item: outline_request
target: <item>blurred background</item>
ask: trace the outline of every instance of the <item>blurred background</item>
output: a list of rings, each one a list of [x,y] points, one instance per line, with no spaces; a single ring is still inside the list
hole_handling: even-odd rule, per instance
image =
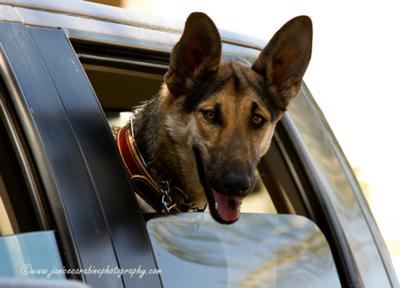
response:
[[[161,0],[92,0],[96,2],[121,7],[169,19],[184,21],[191,11],[205,11],[214,21],[219,28],[229,30],[263,39],[267,42],[276,30],[292,17],[303,14],[310,15],[314,24],[314,43],[312,60],[305,76],[305,81],[321,108],[352,166],[355,171],[391,254],[397,272],[400,278],[400,186],[398,182],[400,157],[400,110],[400,94],[396,87],[399,80],[400,54],[400,22],[398,1],[393,0],[373,1],[315,1],[299,0],[263,1],[249,0],[244,1],[210,0],[195,1]]]

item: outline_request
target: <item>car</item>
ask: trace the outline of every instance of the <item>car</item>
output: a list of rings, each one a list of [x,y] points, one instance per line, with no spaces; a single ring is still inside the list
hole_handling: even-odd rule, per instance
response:
[[[331,287],[400,287],[388,251],[354,174],[331,129],[305,83],[277,128],[269,151],[258,167],[260,182],[258,191],[249,196],[247,212],[237,224],[222,227],[210,220],[208,213],[187,213],[166,217],[145,214],[140,210],[112,134],[129,119],[132,106],[140,104],[157,92],[167,69],[171,50],[182,32],[182,23],[167,21],[118,8],[75,0],[64,1],[0,0],[0,253],[0,287],[56,286],[45,279],[58,279],[60,287],[77,287],[81,284],[64,279],[76,280],[93,287],[182,287],[186,281],[190,287],[214,287],[206,281],[221,281],[198,273],[214,273],[213,265],[232,265],[241,259],[256,269],[245,273],[273,271],[268,277],[281,280],[269,287],[291,287],[281,279],[293,273],[291,280],[302,279],[302,287],[322,287],[308,286],[307,279],[314,279]],[[265,45],[265,41],[222,30],[223,57],[251,64]],[[223,243],[238,240],[241,234],[240,251],[239,259],[208,262],[196,262],[205,251],[222,251],[217,244],[234,251]],[[272,266],[257,264],[269,249],[274,253],[281,253]],[[241,274],[222,270],[224,283],[230,287],[236,283],[229,274]],[[319,240],[317,247],[300,237],[312,232]],[[315,252],[303,254],[305,262],[288,257],[304,250]],[[253,251],[246,243],[259,243],[263,239],[271,239]],[[169,255],[168,250],[182,256],[182,263]],[[203,236],[198,231],[206,233],[209,243],[201,242]],[[235,230],[237,234],[228,241],[226,235]],[[187,247],[203,247],[202,251],[192,251]],[[295,250],[287,250],[291,243],[297,245]],[[285,270],[290,261],[295,261],[289,270]],[[191,266],[187,262],[194,261],[197,265]]]

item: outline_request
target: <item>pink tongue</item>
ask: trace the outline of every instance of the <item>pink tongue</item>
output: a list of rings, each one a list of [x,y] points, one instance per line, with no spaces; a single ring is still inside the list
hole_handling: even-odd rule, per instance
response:
[[[225,221],[229,221],[229,222],[237,220],[239,218],[240,210],[240,206],[242,202],[242,198],[238,196],[234,196],[222,194],[217,192],[214,192],[214,199],[217,204],[216,207],[218,208],[216,209],[220,217]]]

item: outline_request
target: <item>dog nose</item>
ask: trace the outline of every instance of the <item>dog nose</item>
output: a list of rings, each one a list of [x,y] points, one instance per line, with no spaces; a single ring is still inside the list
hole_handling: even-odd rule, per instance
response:
[[[247,193],[249,189],[251,184],[251,180],[249,176],[245,173],[239,171],[231,170],[229,171],[225,171],[222,175],[222,184],[223,192],[243,196]]]

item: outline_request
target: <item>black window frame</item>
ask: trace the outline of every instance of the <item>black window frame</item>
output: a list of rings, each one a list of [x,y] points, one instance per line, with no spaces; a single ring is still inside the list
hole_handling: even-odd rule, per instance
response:
[[[286,115],[279,124],[276,132],[280,141],[280,151],[284,156],[286,164],[289,165],[291,174],[298,187],[299,196],[305,204],[305,208],[310,218],[321,230],[325,236],[330,246],[341,281],[342,287],[364,287],[351,251],[349,244],[348,244],[343,231],[334,213],[330,202],[320,194],[325,192],[318,184],[315,175],[311,173],[306,161],[305,162],[303,151],[299,151],[298,146],[294,141],[299,140],[293,138],[293,131],[290,126],[290,121]]]
[[[157,268],[144,226],[144,222],[135,200],[132,196],[127,175],[121,168],[122,164],[106,121],[81,65],[64,32],[60,29],[49,28],[27,27],[22,24],[1,22],[0,27],[0,41],[2,45],[1,75],[9,80],[5,83],[10,93],[12,105],[20,122],[33,156],[52,213],[66,268],[111,268],[130,269],[140,267],[147,269]],[[74,277],[94,287],[136,287],[140,285],[148,287],[161,287],[161,281],[158,275],[140,278],[124,275],[120,278],[115,275],[98,276],[81,274]],[[96,163],[99,155],[106,157],[107,165]],[[82,135],[82,131],[88,131],[90,135]],[[82,109],[88,113],[82,118]],[[83,97],[76,102],[76,95]]]
[[[36,172],[33,167],[31,158],[19,126],[16,120],[9,102],[9,92],[5,89],[4,80],[0,78],[0,154],[2,155],[0,161],[0,169],[4,182],[6,190],[15,219],[12,220],[16,222],[17,229],[14,234],[50,229],[48,210],[46,209],[43,196]]]

